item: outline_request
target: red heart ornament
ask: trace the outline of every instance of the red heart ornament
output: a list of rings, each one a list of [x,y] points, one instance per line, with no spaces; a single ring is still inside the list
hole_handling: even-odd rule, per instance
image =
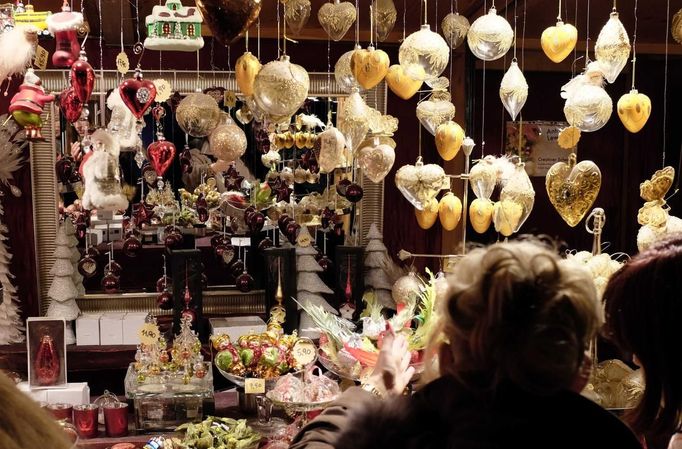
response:
[[[83,107],[83,103],[78,98],[73,87],[69,87],[60,94],[59,100],[62,113],[70,123],[75,123],[80,118]]]
[[[176,153],[176,148],[174,144],[161,138],[148,146],[147,153],[150,164],[154,169],[159,177],[162,177],[171,165]]]
[[[93,68],[88,62],[83,52],[81,52],[80,59],[71,65],[71,85],[74,90],[77,97],[81,103],[87,103],[89,100],[95,84],[95,74]]]
[[[132,78],[124,80],[119,86],[119,92],[123,101],[137,119],[141,119],[144,114],[154,101],[156,94],[156,86],[150,81],[144,80],[139,69]]]

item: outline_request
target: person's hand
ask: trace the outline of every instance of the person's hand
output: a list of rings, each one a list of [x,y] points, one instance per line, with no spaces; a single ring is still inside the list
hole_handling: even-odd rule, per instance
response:
[[[366,383],[377,389],[383,395],[397,395],[402,394],[414,374],[414,368],[409,366],[411,357],[410,351],[408,349],[408,343],[404,336],[400,335],[396,335],[390,325],[387,325],[387,330],[383,339],[383,344],[379,354],[377,363],[371,376],[367,379]]]
[[[593,363],[592,359],[587,352],[584,355],[583,360],[574,379],[573,384],[571,387],[571,390],[577,393],[581,393],[587,385],[589,381],[591,375]]]

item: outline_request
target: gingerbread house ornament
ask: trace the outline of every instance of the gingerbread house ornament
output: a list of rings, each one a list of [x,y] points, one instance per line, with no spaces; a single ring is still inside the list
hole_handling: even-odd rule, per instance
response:
[[[166,0],[165,5],[154,6],[152,14],[146,17],[147,37],[144,43],[145,49],[167,51],[183,51],[192,52],[201,49],[204,45],[204,41],[201,35],[202,16],[196,7],[184,7],[180,0]]]

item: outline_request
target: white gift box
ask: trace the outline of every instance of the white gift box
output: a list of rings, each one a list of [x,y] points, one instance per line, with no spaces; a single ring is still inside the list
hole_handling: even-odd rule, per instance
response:
[[[76,344],[79,346],[100,345],[100,322],[101,314],[84,314],[76,319]]]
[[[56,403],[66,403],[72,405],[86,404],[90,403],[90,390],[87,383],[68,383],[66,388],[60,389],[47,389],[47,402],[51,404]]]
[[[100,318],[100,345],[123,345],[123,319],[126,313],[112,313],[104,313]]]
[[[147,314],[146,312],[128,312],[123,319],[123,345],[138,345],[141,343],[139,333],[140,328],[144,325]]]
[[[267,329],[267,325],[259,316],[245,316],[243,317],[211,318],[209,320],[212,335],[227,334],[232,342],[235,342],[240,337],[251,333],[256,334],[264,333]]]

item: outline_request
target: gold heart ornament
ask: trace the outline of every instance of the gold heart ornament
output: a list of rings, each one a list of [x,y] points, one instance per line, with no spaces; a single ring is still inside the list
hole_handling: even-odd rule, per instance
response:
[[[235,75],[237,84],[240,90],[245,96],[249,96],[253,95],[254,89],[254,84],[256,76],[261,70],[262,66],[258,59],[251,53],[247,51],[236,60]]]
[[[486,198],[476,198],[471,204],[469,208],[469,217],[473,228],[477,233],[482,234],[486,232],[491,225],[494,206],[494,203],[490,200]]]
[[[626,129],[632,133],[637,133],[644,127],[650,116],[651,112],[651,100],[647,95],[640,93],[634,88],[628,94],[624,94],[619,100],[617,104],[617,109],[619,117]]]
[[[578,32],[575,26],[562,22],[560,19],[555,26],[549,27],[544,30],[541,36],[541,47],[549,59],[556,63],[562,62],[573,50],[577,42]]]
[[[597,165],[591,161],[583,161],[576,164],[576,156],[574,152],[569,157],[568,163],[559,162],[551,166],[546,176],[546,188],[550,201],[564,221],[573,228],[581,221],[592,206],[598,195],[601,185],[602,175]]]
[[[426,207],[422,210],[415,208],[415,215],[418,223],[421,228],[425,230],[430,229],[435,223],[439,216],[439,202],[433,197],[426,205]]]
[[[438,126],[435,137],[436,145],[439,154],[445,161],[449,161],[455,158],[461,147],[465,137],[465,133],[461,126],[454,121],[450,120]]]
[[[451,192],[447,192],[441,199],[439,203],[438,212],[439,219],[442,226],[446,231],[451,231],[455,229],[459,223],[462,215],[462,204],[460,199]]]
[[[423,67],[415,65],[411,71],[419,77],[416,79],[412,76],[408,75],[401,65],[395,64],[390,67],[386,76],[386,82],[393,93],[402,99],[407,100],[414,96],[420,89],[426,76],[426,74]]]
[[[351,70],[356,79],[361,86],[366,89],[371,89],[380,83],[386,76],[388,72],[390,64],[389,56],[382,50],[378,50],[371,46],[366,49],[355,50],[351,58]]]

